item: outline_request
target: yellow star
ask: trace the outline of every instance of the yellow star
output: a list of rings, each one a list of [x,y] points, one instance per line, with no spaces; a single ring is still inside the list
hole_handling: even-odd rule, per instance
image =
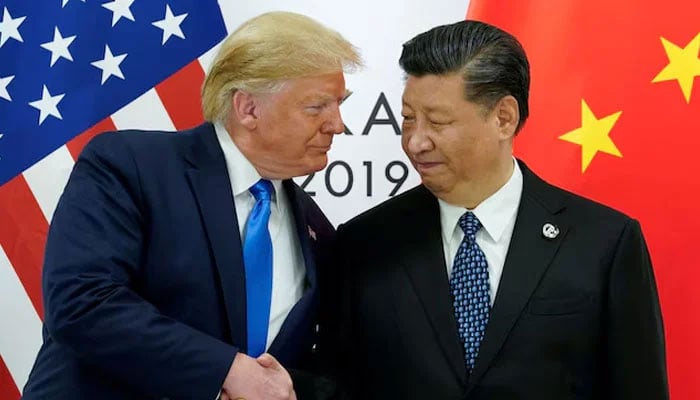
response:
[[[694,78],[700,75],[700,59],[698,56],[700,49],[700,33],[697,34],[684,49],[662,37],[660,37],[670,63],[662,70],[657,75],[651,82],[654,83],[671,80],[677,80],[687,103],[691,102],[690,101]]]
[[[582,122],[581,127],[571,131],[558,138],[582,146],[582,173],[586,171],[592,160],[598,152],[602,152],[613,155],[618,157],[622,157],[622,155],[610,137],[609,134],[622,112],[620,111],[599,119],[595,116],[583,98],[582,101]]]

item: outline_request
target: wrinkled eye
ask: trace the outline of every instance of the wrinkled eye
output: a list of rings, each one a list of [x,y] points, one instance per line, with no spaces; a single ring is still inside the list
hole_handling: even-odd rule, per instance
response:
[[[323,104],[314,104],[305,107],[305,110],[310,113],[315,114],[322,112],[325,107],[325,105]]]

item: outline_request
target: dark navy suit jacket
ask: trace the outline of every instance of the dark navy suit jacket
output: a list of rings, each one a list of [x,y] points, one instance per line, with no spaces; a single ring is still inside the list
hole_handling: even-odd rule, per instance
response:
[[[520,162],[523,178],[522,196],[497,293],[473,371],[467,372],[452,300],[442,244],[439,205],[436,197],[424,186],[418,186],[366,212],[338,228],[339,283],[336,320],[327,326],[338,350],[337,369],[357,399],[452,400],[668,400],[668,391],[662,318],[650,257],[638,222],[621,213],[548,184]],[[547,235],[542,232],[547,223],[557,227],[559,234]]]
[[[77,162],[54,215],[48,237],[43,274],[45,313],[44,340],[24,391],[24,399],[215,399],[237,351],[246,351],[246,302],[242,249],[228,172],[212,124],[205,124],[191,130],[177,133],[122,131],[99,135],[87,145]],[[319,277],[335,230],[311,198],[289,179],[283,183],[291,205],[306,266],[307,290],[288,316],[269,351],[287,368],[308,368],[314,357],[311,350],[315,340]]]

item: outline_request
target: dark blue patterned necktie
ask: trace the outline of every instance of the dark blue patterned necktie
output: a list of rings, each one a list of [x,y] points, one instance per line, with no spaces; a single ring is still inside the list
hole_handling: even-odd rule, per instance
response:
[[[486,258],[483,252],[476,242],[475,235],[482,225],[476,216],[471,212],[467,212],[460,217],[459,224],[465,235],[461,243],[454,261],[450,284],[453,297],[453,304],[459,335],[465,349],[465,364],[470,373],[474,366],[489,317],[490,307],[490,291],[489,278]]]
[[[270,181],[262,179],[249,189],[257,201],[256,202],[248,218],[243,251],[246,283],[248,356],[256,357],[265,352],[268,331],[272,286],[272,243],[268,226],[271,210],[270,206],[272,194],[274,189]]]

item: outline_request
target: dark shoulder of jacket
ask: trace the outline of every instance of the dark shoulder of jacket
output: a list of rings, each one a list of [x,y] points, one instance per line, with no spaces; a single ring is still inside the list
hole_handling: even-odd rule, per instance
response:
[[[339,226],[339,230],[346,230],[365,229],[369,226],[380,225],[385,225],[396,218],[400,218],[408,211],[421,211],[419,210],[414,210],[416,204],[420,204],[427,199],[435,197],[423,186],[418,185],[367,210],[363,212],[344,223]]]
[[[527,196],[530,199],[539,203],[552,212],[557,213],[564,210],[570,218],[573,218],[576,223],[587,224],[602,224],[622,227],[628,224],[632,219],[631,217],[619,210],[615,209],[610,206],[559,187],[548,183],[538,178],[539,182],[533,183],[538,187],[534,190],[526,190],[523,194],[523,202]]]
[[[161,131],[131,130],[121,130],[101,133],[91,139],[85,147],[83,153],[92,151],[108,155],[108,154],[128,150],[134,157],[155,160],[170,156],[182,157],[184,152],[191,144],[193,140],[192,131],[173,132]]]

